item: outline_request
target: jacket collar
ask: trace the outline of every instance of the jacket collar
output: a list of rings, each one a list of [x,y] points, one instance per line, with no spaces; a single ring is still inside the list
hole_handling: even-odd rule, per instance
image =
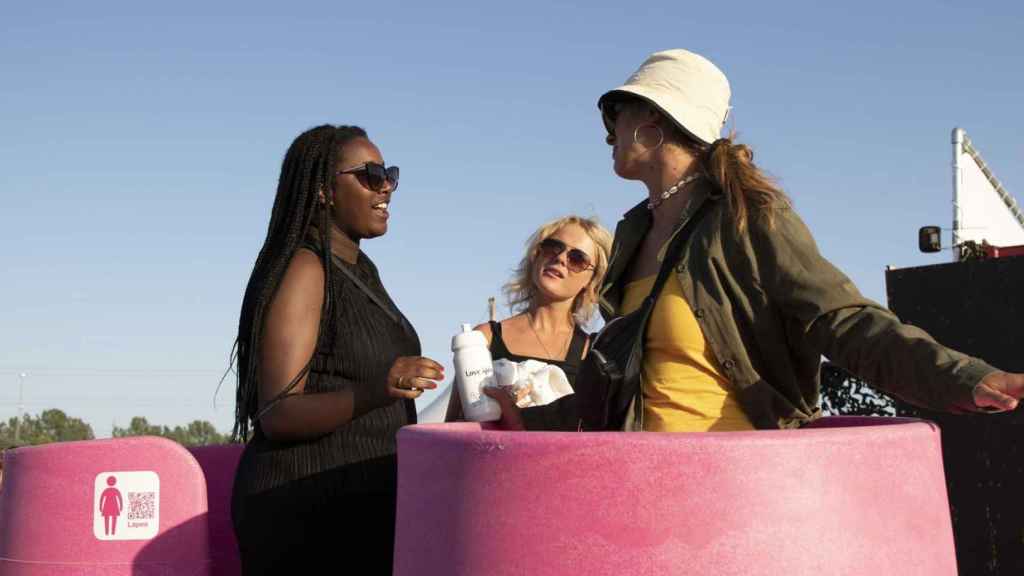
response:
[[[602,299],[613,286],[617,285],[622,277],[650,227],[652,222],[650,211],[646,208],[647,200],[645,199],[624,214],[623,218],[619,221],[616,227],[613,245],[613,251],[610,257],[608,270],[603,281],[601,292]]]

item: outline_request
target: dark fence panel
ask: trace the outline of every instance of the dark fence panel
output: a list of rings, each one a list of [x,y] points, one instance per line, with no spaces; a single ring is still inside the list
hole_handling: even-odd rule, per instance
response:
[[[1024,438],[1024,408],[1008,414],[988,415],[953,415],[922,410],[896,400],[896,414],[920,417],[935,421],[941,427],[945,468],[957,548],[959,571],[961,575],[1024,575],[1024,460],[1020,445]],[[1004,370],[1024,373],[1024,257],[964,262],[886,271],[889,306],[903,321],[920,327],[947,346],[981,358]]]

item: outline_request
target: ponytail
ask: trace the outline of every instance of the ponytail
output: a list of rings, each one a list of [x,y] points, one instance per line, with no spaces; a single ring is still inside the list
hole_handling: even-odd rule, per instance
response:
[[[750,217],[764,215],[770,228],[774,222],[774,209],[789,205],[789,199],[774,180],[753,163],[753,151],[748,145],[733,143],[734,134],[717,140],[699,154],[700,164],[704,174],[727,199],[730,210],[734,217],[738,231],[742,233],[746,230]]]

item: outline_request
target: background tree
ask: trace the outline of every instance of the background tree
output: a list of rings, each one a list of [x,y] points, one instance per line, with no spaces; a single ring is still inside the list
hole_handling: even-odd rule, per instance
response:
[[[146,418],[138,416],[132,418],[127,428],[121,428],[115,425],[112,431],[112,437],[117,438],[152,435],[153,436],[163,436],[164,432],[164,427],[149,424]]]
[[[78,418],[70,417],[59,409],[49,409],[44,411],[37,417],[27,414],[22,416],[20,422],[15,418],[11,418],[6,422],[0,422],[0,443],[3,447],[18,445],[35,445],[56,442],[94,439],[94,434],[90,425]],[[15,443],[15,428],[17,428],[18,441]]]
[[[196,420],[184,426],[170,427],[150,424],[146,418],[137,416],[132,418],[127,428],[114,427],[112,433],[113,438],[118,438],[149,435],[167,438],[187,446],[196,446],[227,443],[230,439],[225,435],[219,433],[211,422],[203,420]]]

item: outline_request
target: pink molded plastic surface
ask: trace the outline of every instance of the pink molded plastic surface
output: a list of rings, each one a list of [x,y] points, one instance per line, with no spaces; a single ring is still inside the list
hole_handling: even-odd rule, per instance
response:
[[[82,574],[99,575],[207,575],[210,563],[206,486],[202,470],[189,452],[173,441],[152,437],[58,443],[10,450],[5,453],[4,485],[0,495],[0,574],[11,576]],[[159,522],[157,536],[147,540],[104,541],[94,535],[94,499],[96,478],[101,472],[153,471],[159,476]],[[123,515],[120,520],[122,529],[127,518]]]
[[[937,426],[913,419],[824,419],[810,430],[678,434],[502,432],[470,423],[409,426],[399,432],[399,487],[395,566],[396,576],[527,575],[533,576],[579,574],[594,576],[627,574],[813,576],[835,574],[922,576],[956,575],[956,563]]]
[[[238,547],[231,518],[231,500],[234,478],[238,463],[245,446],[241,443],[188,448],[201,466],[206,479],[209,521],[210,547],[213,562],[210,576],[236,576],[241,574],[241,566]]]

